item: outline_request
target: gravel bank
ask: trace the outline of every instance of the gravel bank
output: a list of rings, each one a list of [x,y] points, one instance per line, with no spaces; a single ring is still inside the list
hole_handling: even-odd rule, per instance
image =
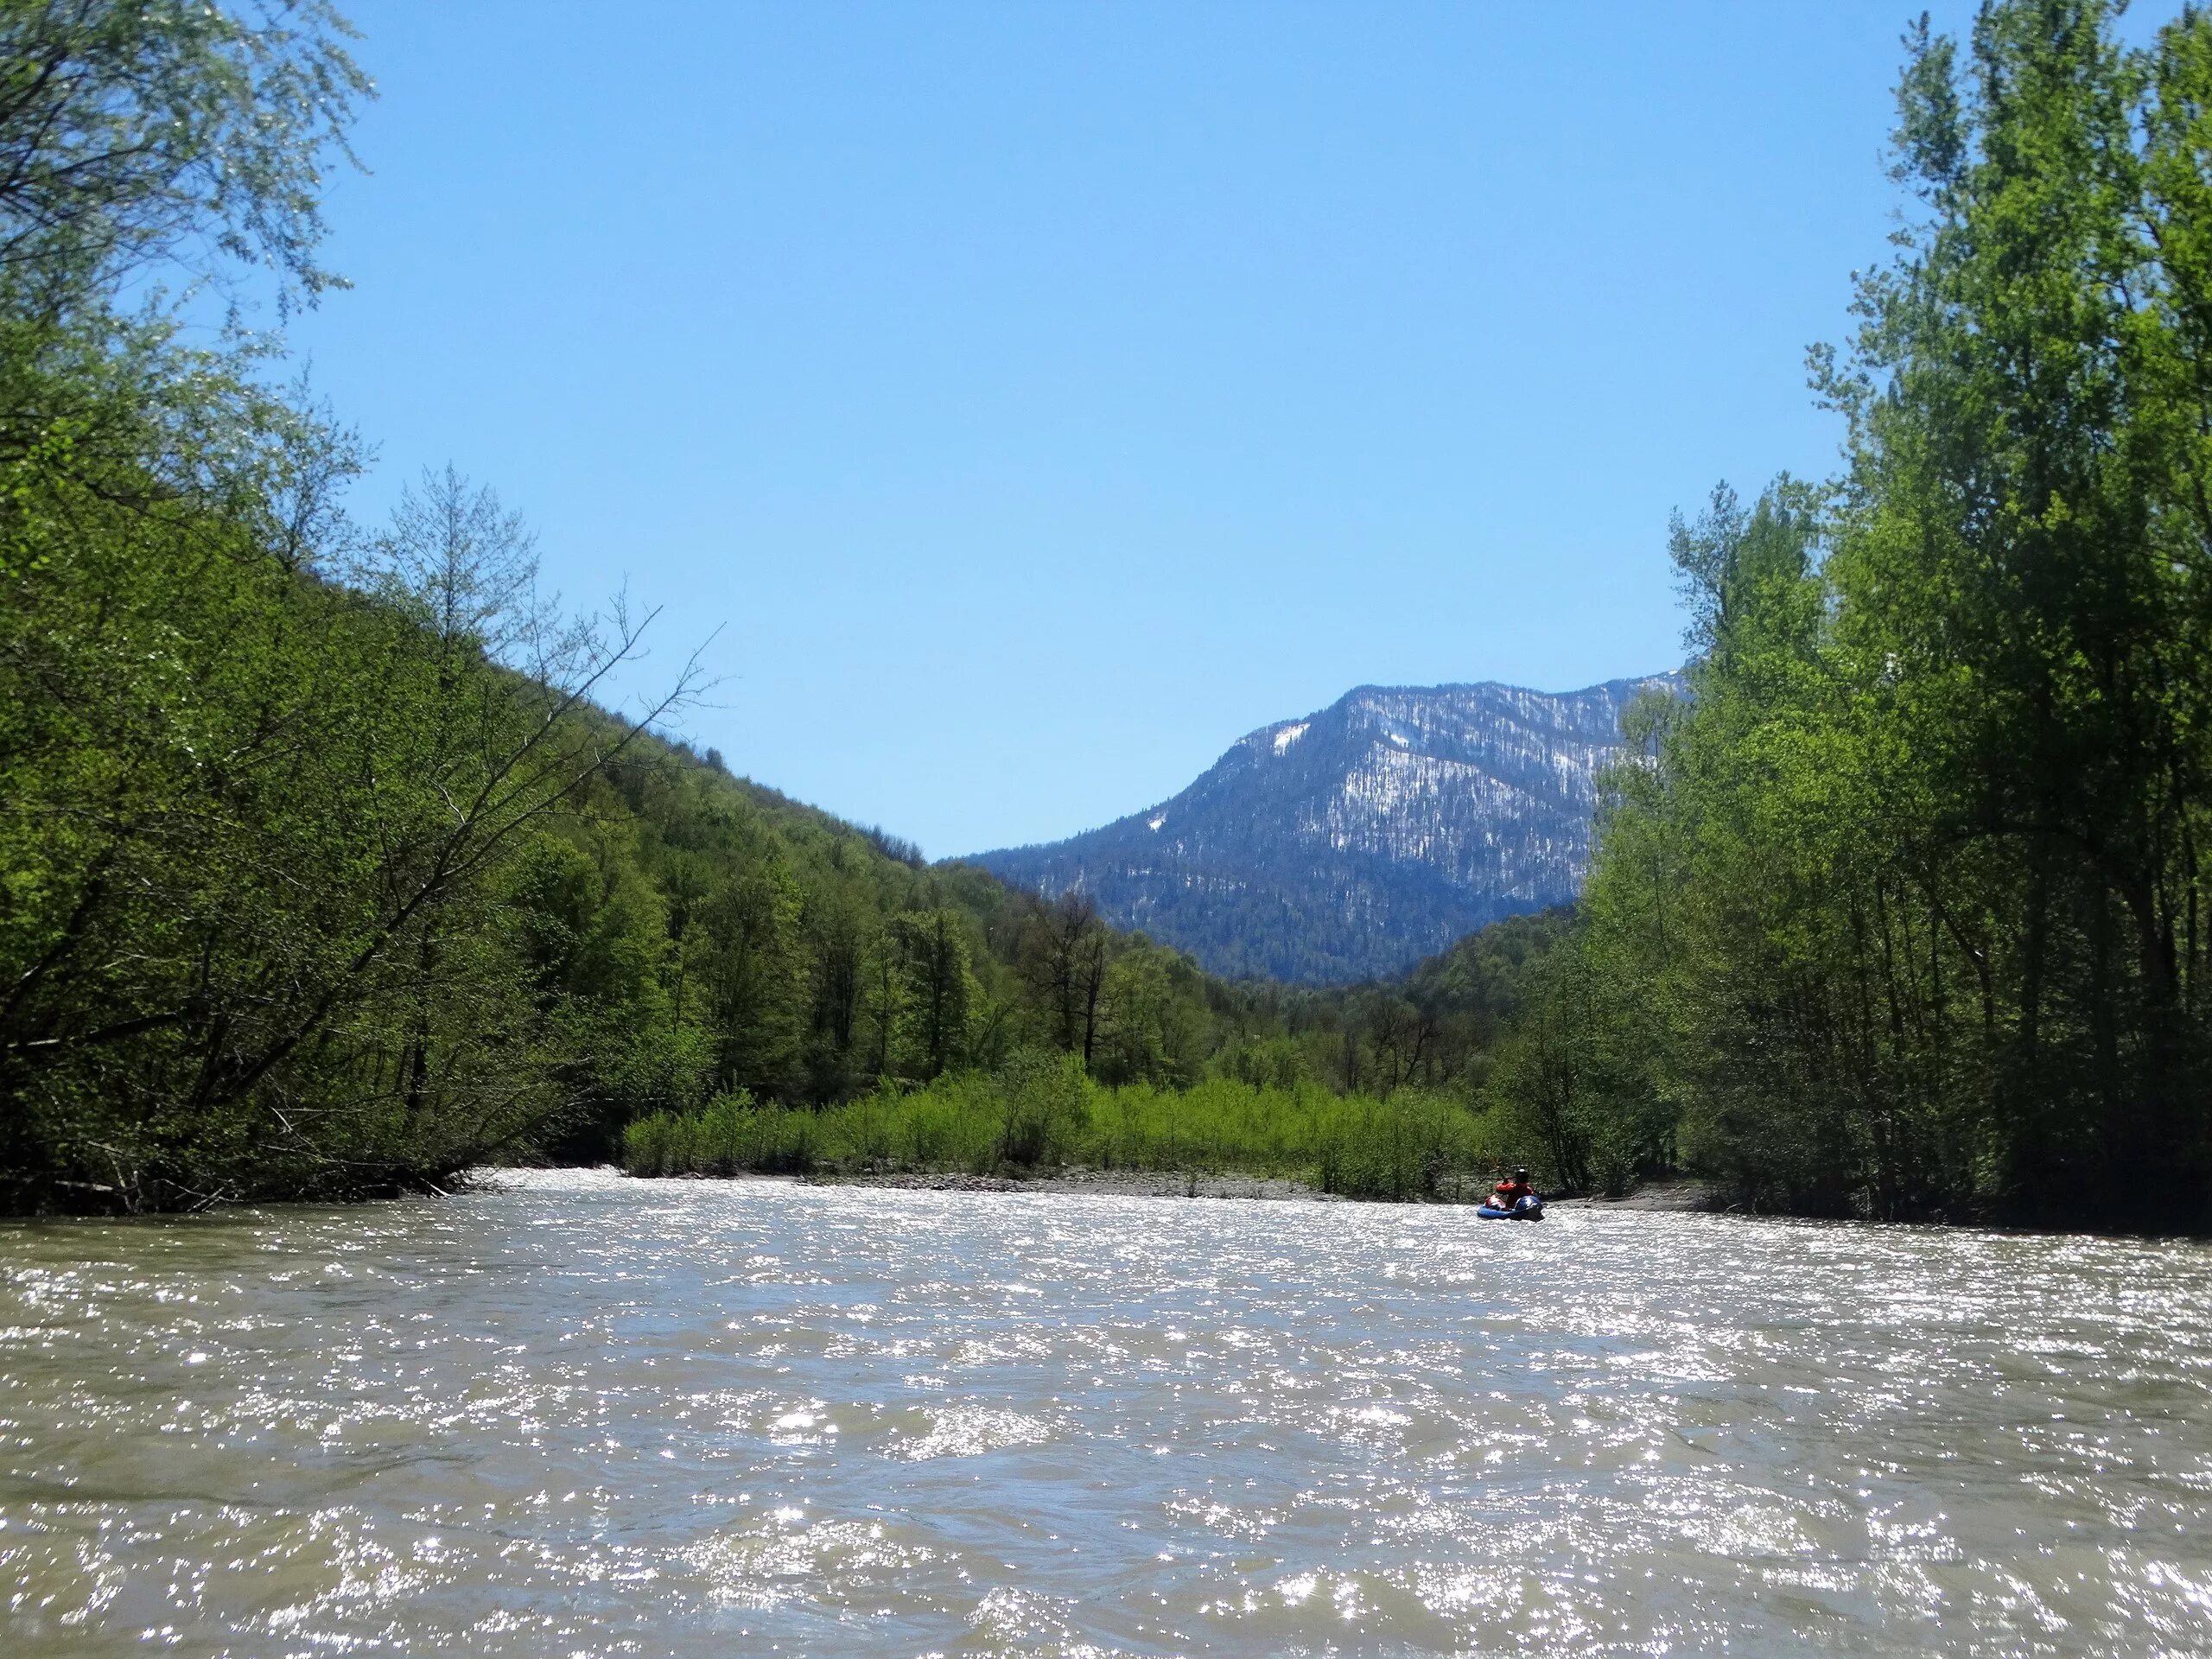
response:
[[[1586,1197],[1548,1201],[1548,1208],[1580,1208],[1643,1212],[1685,1212],[1713,1211],[1721,1205],[1713,1189],[1700,1182],[1688,1180],[1649,1183],[1620,1198]]]
[[[1294,1179],[1237,1175],[1070,1167],[1025,1177],[981,1175],[958,1172],[861,1173],[826,1172],[804,1177],[741,1175],[731,1179],[787,1181],[818,1185],[860,1185],[915,1191],[1028,1193],[1340,1203],[1355,1201]],[[1681,1180],[1649,1184],[1622,1198],[1585,1197],[1548,1199],[1550,1209],[1585,1209],[1637,1212],[1688,1212],[1717,1211],[1723,1206],[1712,1188],[1699,1181]],[[1465,1200],[1442,1199],[1472,1205],[1488,1183],[1468,1185]]]
[[[1303,1182],[1286,1179],[1071,1167],[1026,1179],[957,1173],[825,1174],[807,1178],[811,1185],[858,1185],[912,1190],[992,1192],[1050,1192],[1091,1195],[1345,1202],[1338,1195],[1327,1194]]]

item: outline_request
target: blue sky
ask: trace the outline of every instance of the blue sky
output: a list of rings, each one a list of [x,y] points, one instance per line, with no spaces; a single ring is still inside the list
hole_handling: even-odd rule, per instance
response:
[[[579,603],[620,588],[665,607],[652,677],[719,626],[707,660],[723,683],[686,729],[753,778],[947,855],[1070,834],[1172,794],[1249,728],[1325,705],[1354,685],[1499,679],[1556,690],[1673,664],[1680,631],[1662,549],[1668,515],[1726,477],[1749,491],[1778,470],[1829,471],[1839,434],[1804,391],[1804,346],[1843,334],[1851,270],[1881,258],[1894,197],[1881,168],[1905,3],[1436,4],[715,3],[628,7],[356,0],[361,59],[383,89],[356,135],[369,175],[336,181],[331,257],[358,285],[292,328],[322,391],[379,450],[356,505],[372,518],[421,467],[453,461],[529,515],[552,581]]]

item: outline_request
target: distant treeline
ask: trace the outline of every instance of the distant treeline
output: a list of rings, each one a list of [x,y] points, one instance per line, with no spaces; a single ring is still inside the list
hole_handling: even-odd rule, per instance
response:
[[[1916,31],[1899,92],[1896,173],[1910,194],[1896,260],[1860,280],[1852,348],[1813,359],[1820,392],[1848,419],[1848,470],[1826,486],[1780,480],[1747,508],[1724,490],[1672,543],[1694,620],[1690,697],[1637,710],[1630,731],[1642,758],[1618,772],[1578,936],[1545,966],[1535,1007],[1497,1054],[1491,1087],[1548,1129],[1554,1171],[1577,1183],[1686,1166],[1718,1178],[1739,1201],[1804,1213],[2160,1228],[2212,1226],[2212,1083],[2203,861],[2212,834],[2212,16],[2190,8],[2140,50],[2122,45],[2100,0],[2010,0],[1986,6],[1962,43]]]
[[[1488,1055],[1547,950],[1569,935],[1565,912],[1515,919],[1469,937],[1397,985],[1319,989],[1208,980],[1182,955],[1104,929],[1079,897],[1046,906],[972,869],[937,871],[959,902],[943,911],[952,938],[976,941],[964,959],[973,980],[955,1047],[943,1055],[918,1036],[881,1048],[884,1024],[863,1007],[858,1052],[814,1077],[763,1085],[741,1081],[742,1071],[694,1072],[677,1098],[626,1097],[601,1122],[621,1128],[620,1161],[638,1175],[901,1171],[1027,1172],[1066,1166],[1286,1176],[1344,1196],[1413,1200],[1476,1198],[1501,1166],[1539,1158],[1549,1143],[1515,1101],[1491,1102],[1481,1086]],[[933,1006],[925,953],[900,1007],[925,1031]],[[899,961],[901,918],[878,936],[876,963]],[[1069,995],[1065,963],[1085,964]]]

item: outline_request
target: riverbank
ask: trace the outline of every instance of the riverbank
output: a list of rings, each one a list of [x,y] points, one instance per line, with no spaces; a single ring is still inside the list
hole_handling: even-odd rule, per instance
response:
[[[1403,1088],[1384,1098],[1340,1095],[1307,1081],[1287,1088],[1262,1087],[1214,1076],[1182,1089],[1095,1083],[1077,1061],[1036,1061],[993,1072],[949,1072],[918,1089],[885,1088],[830,1108],[795,1108],[729,1094],[688,1113],[657,1113],[625,1129],[619,1162],[632,1174],[651,1176],[871,1171],[931,1176],[976,1171],[1022,1183],[1034,1172],[1094,1172],[1115,1182],[1141,1172],[1154,1190],[1189,1196],[1194,1168],[1198,1184],[1276,1182],[1359,1198],[1390,1200],[1430,1195],[1469,1200],[1489,1190],[1497,1170],[1529,1161],[1526,1151],[1464,1098]]]
[[[1347,1203],[1345,1196],[1326,1192],[1306,1182],[1286,1178],[1163,1171],[1070,1167],[1021,1177],[976,1174],[958,1172],[861,1173],[819,1173],[801,1178],[804,1184],[817,1185],[858,1185],[924,1191],[1046,1193],[1086,1196],[1143,1197]]]
[[[985,1175],[958,1172],[819,1173],[799,1178],[806,1185],[873,1186],[903,1190],[1344,1203],[1356,1200],[1297,1179],[1229,1173],[1068,1167],[1023,1176]],[[1680,1179],[1648,1183],[1619,1198],[1581,1197],[1548,1200],[1549,1208],[1586,1208],[1643,1213],[1686,1213],[1713,1211],[1721,1206],[1713,1189],[1698,1180]],[[1461,1191],[1448,1191],[1433,1201],[1471,1206],[1479,1202],[1486,1185],[1469,1182]]]
[[[1621,1197],[1589,1196],[1548,1200],[1548,1208],[1583,1208],[1628,1212],[1667,1213],[1719,1212],[1727,1206],[1719,1192],[1707,1184],[1694,1179],[1681,1179],[1645,1183]]]

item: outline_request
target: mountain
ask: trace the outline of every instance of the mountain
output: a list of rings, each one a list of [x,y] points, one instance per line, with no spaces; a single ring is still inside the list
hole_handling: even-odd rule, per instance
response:
[[[1598,773],[1619,747],[1621,713],[1643,690],[1680,689],[1678,675],[1618,680],[1560,695],[1489,683],[1426,688],[1358,687],[1325,710],[1251,732],[1184,791],[1164,803],[1059,842],[986,852],[972,859],[1011,885],[1052,896],[1072,888],[1090,894],[1106,919],[1184,949],[1214,973],[1324,983],[1395,974],[1487,922],[1573,899],[1587,870]]]

